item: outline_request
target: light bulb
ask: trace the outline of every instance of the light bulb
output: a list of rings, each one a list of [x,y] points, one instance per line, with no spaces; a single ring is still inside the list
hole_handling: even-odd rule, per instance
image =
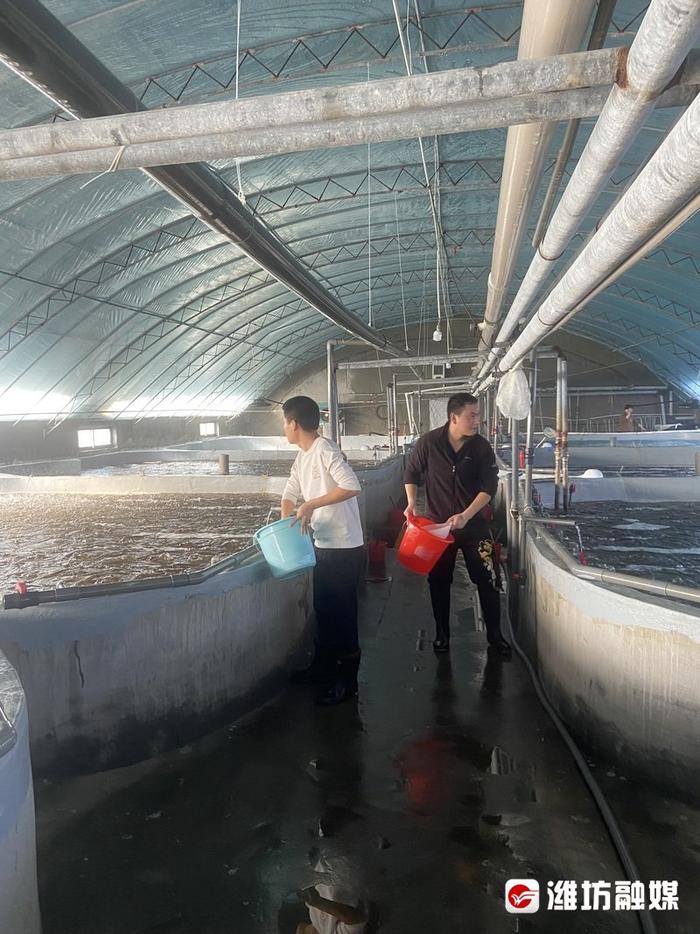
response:
[[[442,341],[442,333],[439,322],[432,336],[433,341],[438,342]]]

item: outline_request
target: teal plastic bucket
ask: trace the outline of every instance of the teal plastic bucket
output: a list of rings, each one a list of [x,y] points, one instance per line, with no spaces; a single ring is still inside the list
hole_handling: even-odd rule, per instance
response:
[[[315,566],[316,560],[311,534],[302,533],[300,521],[292,526],[295,517],[289,517],[262,527],[255,532],[254,540],[268,563],[273,577],[278,578],[290,577]]]

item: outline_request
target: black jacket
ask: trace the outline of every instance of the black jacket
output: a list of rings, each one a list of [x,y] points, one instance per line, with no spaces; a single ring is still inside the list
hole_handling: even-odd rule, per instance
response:
[[[482,435],[475,435],[466,440],[458,453],[454,451],[448,440],[448,423],[442,427],[431,431],[419,437],[412,451],[404,475],[404,483],[421,486],[425,483],[428,516],[439,522],[444,522],[451,516],[465,510],[479,492],[484,492],[493,498],[498,486],[498,471],[492,446]],[[488,535],[488,524],[479,512],[457,534],[457,538],[474,538]]]

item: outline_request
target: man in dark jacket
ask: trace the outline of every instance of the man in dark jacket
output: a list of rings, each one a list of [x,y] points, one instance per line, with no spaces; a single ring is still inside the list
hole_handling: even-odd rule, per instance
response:
[[[427,516],[439,523],[449,522],[456,542],[447,548],[428,576],[432,604],[436,627],[436,637],[433,645],[436,652],[447,652],[449,648],[450,592],[457,552],[461,549],[471,581],[477,586],[489,644],[500,654],[508,656],[511,648],[500,630],[500,577],[488,524],[482,513],[497,491],[498,473],[493,448],[479,432],[480,420],[477,398],[467,393],[457,393],[448,400],[446,425],[421,436],[413,449],[404,476],[408,505],[404,513],[407,517],[415,513],[418,486],[425,483]]]

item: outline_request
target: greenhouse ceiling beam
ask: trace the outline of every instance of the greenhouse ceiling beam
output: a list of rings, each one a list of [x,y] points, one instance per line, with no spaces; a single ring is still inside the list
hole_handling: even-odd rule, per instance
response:
[[[611,85],[625,80],[626,49],[618,48],[554,56],[546,59],[509,62],[486,68],[454,70],[227,102],[139,112],[138,102],[127,88],[119,84],[119,114],[69,123],[0,131],[0,179],[7,180],[58,174],[69,175],[178,164],[203,160],[260,156],[483,129],[508,125],[596,116],[606,101]],[[700,82],[700,68],[694,67],[681,76],[681,83],[668,92],[666,103],[676,106],[692,99]],[[23,49],[2,33],[8,12],[0,5],[0,51],[9,67]],[[49,78],[54,92],[63,75],[49,69]],[[116,109],[114,93],[100,110]],[[98,108],[79,107],[81,114],[98,112]],[[58,85],[57,98],[67,97]],[[33,66],[34,80],[42,66]],[[21,0],[10,0],[10,10]]]
[[[21,77],[60,105],[77,120],[142,110],[140,102],[61,22],[36,0],[6,0],[0,7],[0,59]],[[146,172],[152,179],[213,230],[222,235],[322,315],[353,335],[392,355],[402,356],[405,352],[388,342],[382,334],[368,326],[346,308],[317,281],[291,251],[245,207],[220,175],[204,163],[174,165],[167,163]],[[66,123],[65,127],[80,127],[79,123]]]

